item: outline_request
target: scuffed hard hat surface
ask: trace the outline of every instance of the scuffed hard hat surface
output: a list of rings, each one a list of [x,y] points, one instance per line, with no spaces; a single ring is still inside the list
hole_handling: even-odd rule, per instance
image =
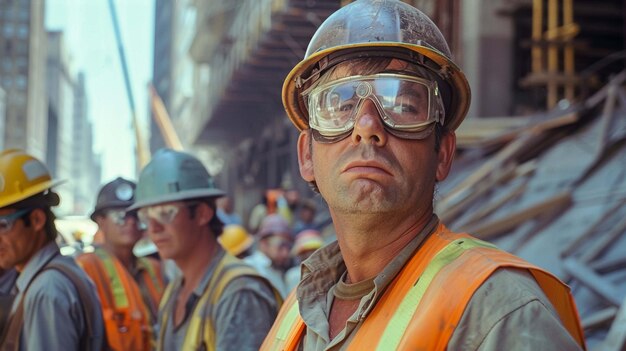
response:
[[[307,49],[305,58],[318,51],[337,46],[373,42],[400,42],[408,44],[424,45],[424,43],[449,57],[451,56],[448,46],[442,34],[434,23],[423,13],[410,5],[394,0],[358,0],[342,8],[329,17],[323,24],[312,39]]]

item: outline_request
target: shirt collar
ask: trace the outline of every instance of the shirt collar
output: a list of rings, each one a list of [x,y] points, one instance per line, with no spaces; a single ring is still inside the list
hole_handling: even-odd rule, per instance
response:
[[[299,305],[300,313],[308,327],[313,329],[316,334],[325,337],[323,331],[326,327],[317,323],[327,324],[327,317],[320,320],[318,316],[329,316],[330,310],[327,301],[328,292],[339,280],[346,270],[345,264],[337,240],[318,250],[302,263],[302,278],[296,292]],[[358,310],[358,318],[364,318],[371,310],[386,288],[393,280],[409,259],[430,234],[436,230],[439,220],[434,213],[430,220],[399,254],[374,278],[374,290],[362,298]]]

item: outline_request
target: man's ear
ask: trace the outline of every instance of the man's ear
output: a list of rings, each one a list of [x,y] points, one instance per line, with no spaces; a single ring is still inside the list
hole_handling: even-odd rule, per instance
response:
[[[46,225],[46,220],[47,220],[45,212],[41,209],[40,208],[36,208],[30,213],[29,217],[31,225],[35,231],[45,230],[44,229]]]
[[[451,131],[442,133],[440,144],[440,149],[438,153],[438,164],[436,174],[436,180],[440,182],[446,179],[450,170],[453,158],[455,153],[456,147],[456,137],[455,132]]]
[[[312,182],[315,181],[313,166],[312,153],[312,137],[311,130],[307,129],[302,131],[299,136],[297,146],[298,156],[298,160],[300,173],[303,179],[308,182]]]
[[[216,215],[215,211],[207,204],[203,202],[200,202],[195,208],[195,219],[198,223],[199,226],[203,226],[209,223],[213,217],[214,216]]]

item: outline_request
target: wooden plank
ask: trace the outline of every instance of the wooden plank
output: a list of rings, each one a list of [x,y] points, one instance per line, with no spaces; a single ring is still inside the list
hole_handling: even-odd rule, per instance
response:
[[[612,244],[617,240],[619,236],[623,235],[626,230],[626,217],[624,217],[611,231],[606,234],[602,235],[599,239],[596,239],[591,247],[585,250],[585,252],[580,256],[581,261],[587,263],[595,259],[602,253]]]
[[[477,225],[478,222],[506,203],[522,194],[526,190],[527,178],[523,183],[519,185],[510,192],[501,197],[498,198],[477,211],[467,218],[458,224],[458,226],[466,226]],[[514,176],[517,178],[525,178],[530,173],[534,171],[537,167],[537,163],[533,160],[520,165],[516,168]]]
[[[613,321],[619,308],[612,306],[595,312],[587,317],[583,318],[581,321],[582,326],[585,331],[602,327],[609,323]]]
[[[614,212],[626,204],[626,198],[622,201],[618,202],[610,208],[605,211],[603,215],[594,222],[587,230],[583,232],[579,235],[569,244],[561,251],[560,256],[563,257],[569,256],[586,240],[593,235],[598,226],[603,223],[611,216],[615,213]]]
[[[608,87],[607,94],[603,108],[602,116],[601,124],[602,122],[601,130],[601,134],[598,143],[597,153],[598,157],[602,155],[608,143],[609,136],[613,118],[614,118],[614,111],[616,103],[618,90],[620,88],[612,82]]]
[[[600,274],[604,274],[613,272],[617,270],[623,270],[626,266],[626,256],[619,256],[609,259],[595,261],[589,264],[592,269]]]
[[[468,226],[476,226],[478,222],[502,206],[506,203],[516,198],[525,192],[527,185],[526,181],[515,188],[507,194],[497,199],[491,203],[475,212],[468,218],[464,221],[458,224],[459,227]]]
[[[626,299],[624,299],[616,315],[610,328],[606,338],[602,343],[596,350],[603,351],[613,351],[622,350],[626,349]]]
[[[570,257],[565,259],[563,262],[563,267],[566,272],[586,286],[590,290],[604,299],[608,302],[615,306],[620,306],[624,297],[617,293],[617,288],[588,267],[588,266],[575,259]]]
[[[491,173],[489,177],[472,189],[472,192],[460,202],[454,204],[448,208],[441,208],[438,206],[437,212],[443,222],[446,223],[451,221],[477,199],[484,195],[488,192],[493,189],[494,186],[502,182],[506,178],[515,173],[516,165],[510,164],[505,169],[500,172]]]
[[[483,239],[488,239],[504,232],[520,224],[541,214],[545,214],[550,211],[556,211],[561,210],[569,206],[572,202],[570,191],[564,191],[535,204],[512,213],[499,219],[468,228],[466,229],[469,233]]]
[[[572,124],[579,120],[579,115],[577,111],[538,121],[535,120],[527,122],[527,125],[496,135],[490,138],[486,138],[482,140],[475,140],[470,143],[466,140],[462,140],[469,144],[463,145],[460,146],[483,147],[487,147],[503,143],[519,137],[522,133],[530,131],[535,134],[539,134],[548,130]],[[545,115],[540,117],[545,118]]]
[[[449,208],[453,205],[461,201],[469,195],[471,189],[478,183],[485,179],[487,179],[490,173],[497,169],[521,150],[527,147],[533,141],[536,136],[530,133],[526,133],[518,139],[513,141],[506,146],[499,152],[475,171],[463,181],[448,192],[444,198],[439,203],[440,208]]]
[[[606,98],[610,85],[614,84],[619,85],[623,84],[626,79],[626,70],[622,71],[616,76],[606,85],[586,100],[584,104],[586,108],[592,108],[594,107]]]

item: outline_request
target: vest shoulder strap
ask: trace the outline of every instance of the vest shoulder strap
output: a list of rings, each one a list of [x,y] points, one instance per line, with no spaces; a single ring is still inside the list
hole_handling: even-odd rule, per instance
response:
[[[86,328],[86,334],[81,339],[81,350],[91,350],[92,340],[96,337],[91,317],[95,315],[95,308],[89,295],[90,289],[84,280],[77,276],[75,272],[67,266],[59,263],[50,262],[33,277],[31,284],[36,278],[40,274],[46,270],[53,269],[58,271],[64,275],[72,283],[76,290],[82,306],[84,321]],[[2,350],[18,350],[21,331],[24,319],[24,300],[30,286],[29,284],[22,294],[22,298],[19,303],[13,315],[10,320],[8,328],[2,344]],[[103,343],[105,342],[103,337]]]
[[[266,279],[262,277],[251,267],[240,260],[226,253],[216,268],[210,281],[202,296],[194,309],[190,325],[185,338],[183,349],[188,350],[199,350],[197,349],[211,350],[215,350],[215,329],[213,323],[213,318],[214,308],[217,304],[222,296],[225,289],[234,279],[244,276],[252,276],[262,280],[274,291],[274,294],[280,296],[278,292]]]
[[[77,264],[89,275],[96,286],[98,290],[98,295],[100,296],[103,309],[115,307],[115,302],[110,284],[109,278],[105,268],[100,258],[94,253],[84,253],[77,257],[76,260]]]
[[[154,292],[150,292],[159,296],[162,295],[164,288],[164,284],[161,270],[159,264],[156,260],[145,257],[138,257],[138,262],[146,271],[154,288]]]

